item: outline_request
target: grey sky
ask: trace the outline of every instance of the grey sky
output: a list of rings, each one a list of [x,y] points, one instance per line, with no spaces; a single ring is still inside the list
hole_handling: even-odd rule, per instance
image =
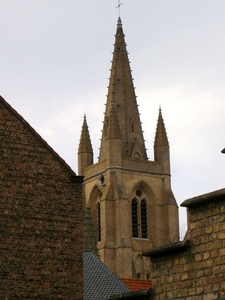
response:
[[[121,9],[121,14],[133,75],[149,157],[153,160],[153,145],[159,106],[161,105],[171,150],[172,184],[176,199],[180,203],[187,198],[224,187],[225,171],[225,156],[219,152],[225,147],[225,7],[225,0],[124,0]],[[97,159],[108,80],[118,13],[116,9],[117,1],[89,0],[82,1],[72,0],[0,0],[0,37],[1,41],[0,54],[0,93],[62,157],[77,173],[77,152],[83,116],[86,113],[94,150],[95,162]],[[185,220],[185,213],[181,210],[181,228]]]

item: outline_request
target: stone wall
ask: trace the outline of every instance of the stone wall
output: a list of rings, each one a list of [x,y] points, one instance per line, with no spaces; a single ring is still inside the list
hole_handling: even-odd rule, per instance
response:
[[[14,111],[0,96],[0,299],[83,299],[83,293],[82,289],[83,283],[82,253],[83,227],[82,186],[82,177],[78,177],[70,168],[43,140],[16,111]]]
[[[175,299],[206,300],[221,299],[225,299],[225,189],[224,189],[184,201],[182,205],[187,207],[188,219],[188,229],[185,241],[176,244],[163,247],[146,252],[145,255],[150,256],[152,263],[152,268],[151,277],[154,290],[154,295],[152,299],[156,300]]]

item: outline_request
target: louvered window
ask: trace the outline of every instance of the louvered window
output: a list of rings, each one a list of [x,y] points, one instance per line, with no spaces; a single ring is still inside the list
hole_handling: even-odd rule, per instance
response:
[[[101,211],[100,204],[98,201],[97,206],[97,218],[98,232],[97,231],[98,235],[98,240],[100,243],[101,239]]]
[[[131,203],[132,219],[132,237],[135,238],[147,239],[148,237],[148,231],[147,206],[147,202],[144,194],[142,190],[137,188],[135,197],[133,198]]]
[[[143,238],[147,238],[147,205],[145,200],[143,199],[141,202],[141,237]]]
[[[132,235],[134,238],[138,238],[138,204],[136,199],[133,199],[132,202]]]

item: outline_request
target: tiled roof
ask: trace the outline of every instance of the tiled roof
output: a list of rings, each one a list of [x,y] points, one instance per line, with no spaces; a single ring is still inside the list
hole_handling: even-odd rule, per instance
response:
[[[110,296],[130,292],[129,288],[103,263],[100,260],[91,250],[84,250],[83,252],[84,286],[84,300],[107,300]]]
[[[134,279],[121,279],[126,286],[132,291],[135,291],[146,290],[152,287],[152,284],[150,280]]]

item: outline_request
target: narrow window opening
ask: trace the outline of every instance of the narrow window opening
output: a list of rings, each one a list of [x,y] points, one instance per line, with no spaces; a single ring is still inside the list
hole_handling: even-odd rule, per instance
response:
[[[143,238],[147,238],[147,207],[146,202],[147,201],[143,200],[141,202],[141,237]]]
[[[102,241],[101,240],[101,213],[100,204],[98,201],[97,206],[97,218],[98,232],[98,242]]]
[[[134,238],[138,238],[138,205],[136,200],[134,198],[132,201],[132,235]]]

